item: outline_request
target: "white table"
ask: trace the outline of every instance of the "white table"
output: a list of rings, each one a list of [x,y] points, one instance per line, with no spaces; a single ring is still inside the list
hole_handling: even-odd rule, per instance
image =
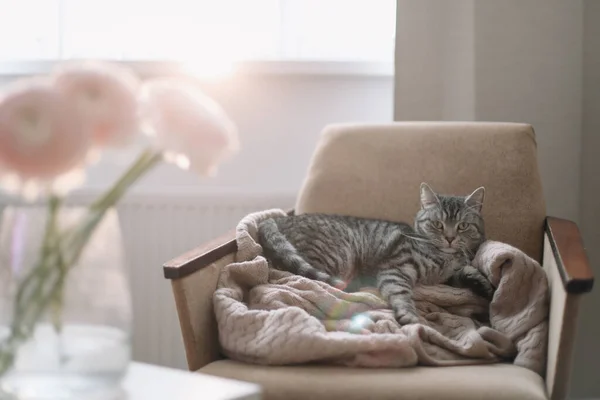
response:
[[[128,400],[261,400],[261,390],[259,385],[203,374],[167,368],[141,363],[134,362],[130,364],[129,370],[122,384],[123,392],[122,398]]]

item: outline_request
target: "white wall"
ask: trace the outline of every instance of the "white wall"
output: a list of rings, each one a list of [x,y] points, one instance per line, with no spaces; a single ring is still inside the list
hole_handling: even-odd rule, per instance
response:
[[[582,70],[582,41],[583,9],[581,1],[546,0],[511,0],[495,1],[485,0],[476,2],[475,15],[475,44],[476,118],[480,120],[527,122],[533,124],[537,134],[539,160],[549,214],[579,221],[581,132]]]
[[[221,104],[239,127],[242,145],[241,153],[223,165],[216,179],[201,179],[170,166],[161,166],[147,177],[136,187],[136,191],[167,193],[171,192],[200,193],[206,191],[219,192],[226,191],[260,193],[278,192],[295,193],[300,186],[320,132],[326,124],[338,122],[387,122],[392,120],[393,99],[393,78],[389,76],[335,76],[294,74],[288,75],[250,74],[236,75],[218,82],[204,85],[206,92]],[[133,155],[128,152],[120,155],[113,154],[90,171],[86,187],[93,188],[110,184],[121,170],[132,160]]]
[[[395,69],[395,77],[394,120],[437,120],[442,119],[443,99],[443,65],[444,55],[441,40],[443,14],[438,11],[441,3],[429,1],[398,0],[397,6]]]
[[[398,17],[398,33],[396,57],[395,118],[399,120],[468,120],[525,122],[533,124],[537,134],[541,172],[549,213],[578,221],[580,196],[581,112],[582,28],[583,10],[581,1],[546,0],[456,0],[449,2],[442,0],[399,0],[397,9]]]

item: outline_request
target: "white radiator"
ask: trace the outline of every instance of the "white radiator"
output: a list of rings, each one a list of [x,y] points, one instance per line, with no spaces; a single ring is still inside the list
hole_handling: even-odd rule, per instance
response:
[[[289,208],[293,206],[294,195],[263,196],[219,195],[199,195],[184,197],[166,196],[133,196],[123,201],[118,208],[131,276],[136,276],[131,280],[134,316],[133,356],[135,360],[179,368],[187,368],[181,334],[170,283],[163,278],[162,263],[200,244],[221,235],[234,228],[239,220],[249,213],[270,208]]]
[[[273,208],[287,209],[293,207],[296,195],[244,195],[236,194],[214,195],[197,194],[191,195],[154,195],[132,194],[121,202],[118,209],[128,263],[131,285],[134,315],[133,360],[183,369],[187,368],[179,324],[170,283],[163,277],[162,264],[204,242],[221,235],[234,228],[241,218],[251,212]],[[92,196],[88,194],[75,197],[74,204],[87,203]],[[0,210],[5,202],[0,199]]]

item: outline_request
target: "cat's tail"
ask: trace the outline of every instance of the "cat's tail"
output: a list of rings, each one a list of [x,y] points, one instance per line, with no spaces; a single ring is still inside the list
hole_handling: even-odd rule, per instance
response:
[[[258,229],[258,240],[263,249],[263,254],[274,268],[283,270],[305,277],[330,284],[335,287],[342,288],[346,285],[343,281],[315,268],[306,261],[278,228],[277,222],[270,218],[260,223]]]

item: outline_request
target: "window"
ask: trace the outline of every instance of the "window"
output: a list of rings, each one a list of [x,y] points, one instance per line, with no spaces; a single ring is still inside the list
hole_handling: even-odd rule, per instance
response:
[[[80,58],[100,58],[114,60],[154,61],[159,60],[201,62],[215,60],[246,60],[259,61],[268,60],[392,62],[395,30],[395,0],[0,0],[0,61],[35,60],[54,60]]]

